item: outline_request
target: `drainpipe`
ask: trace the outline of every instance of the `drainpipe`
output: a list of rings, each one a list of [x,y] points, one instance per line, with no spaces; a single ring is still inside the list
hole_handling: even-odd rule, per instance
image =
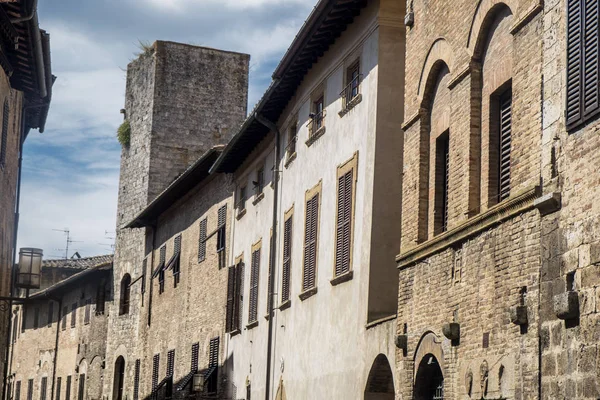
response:
[[[265,118],[261,114],[256,114],[256,120],[267,128],[274,132],[276,135],[275,160],[273,174],[274,183],[273,185],[274,193],[273,198],[272,243],[276,243],[277,233],[278,199],[279,192],[278,192],[280,152],[280,146],[281,134],[277,126],[272,122]],[[268,328],[267,356],[265,400],[270,400],[271,370],[272,352],[273,330],[274,319],[273,310],[274,301],[273,296],[275,281],[275,269],[276,245],[270,245],[270,256],[273,263],[273,270],[270,275],[269,286],[271,290],[269,294],[270,300],[268,306],[269,323]]]
[[[15,202],[15,208],[13,232],[13,246],[12,251],[13,261],[11,269],[11,281],[9,298],[14,298],[15,277],[15,270],[17,251],[17,239],[20,213],[19,215],[22,172],[23,150],[26,134],[26,116],[28,110],[48,106],[46,102],[42,104],[22,106],[19,148],[18,172]],[[6,347],[5,356],[5,360],[8,361],[9,355],[9,351],[11,340],[11,332],[13,300],[9,300],[9,310],[7,320],[7,332],[5,346]],[[8,362],[5,363],[3,382],[2,400],[6,400],[8,396],[7,390],[8,386]]]

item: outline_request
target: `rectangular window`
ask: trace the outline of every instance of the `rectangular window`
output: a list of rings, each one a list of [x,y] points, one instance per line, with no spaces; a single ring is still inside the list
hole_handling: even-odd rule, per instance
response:
[[[257,322],[258,298],[259,279],[260,271],[261,245],[260,241],[252,247],[252,252],[251,265],[250,288],[249,310],[248,323],[251,324]]]
[[[58,377],[56,383],[56,395],[55,399],[58,400],[60,400],[61,392],[62,377]]]
[[[597,1],[581,0],[568,0],[567,5],[567,77],[566,122],[569,129],[576,127],[590,120],[600,112],[600,34],[599,28],[600,18],[600,7]]]
[[[147,258],[143,260],[142,271],[141,291],[142,294],[144,294],[146,290],[146,285],[147,267]]]
[[[208,393],[216,393],[218,386],[218,368],[219,350],[219,346],[220,338],[217,337],[210,340],[209,351],[209,372],[207,378],[207,389]]]
[[[357,60],[347,69],[346,74],[346,85],[344,89],[341,94],[342,100],[342,109],[346,109],[349,108],[351,102],[359,95],[360,75],[360,60]]]
[[[33,328],[36,329],[39,327],[39,317],[40,311],[39,307],[35,307],[34,310],[34,315]]]
[[[71,386],[71,375],[69,375],[68,377],[67,375],[66,385],[65,400],[70,400]]]
[[[152,391],[154,392],[158,384],[159,371],[160,355],[161,354],[155,354],[153,357],[152,379]]]
[[[139,400],[139,396],[140,378],[140,371],[141,363],[139,359],[138,358],[135,362],[134,379],[134,383],[133,400]]]
[[[302,291],[305,292],[316,287],[317,254],[318,252],[318,233],[319,217],[320,183],[316,188],[307,193],[306,208],[305,234],[304,247],[303,278],[302,287]]]
[[[27,314],[27,309],[24,304],[22,310],[21,333],[24,333],[26,328]]]
[[[356,179],[357,161],[357,154],[352,159],[343,165],[338,169],[337,208],[336,222],[335,253],[335,276],[338,277],[350,273],[352,261],[354,210],[354,197],[355,189],[354,184]]]
[[[100,315],[104,314],[105,309],[106,289],[106,283],[105,281],[101,281],[97,287],[96,308],[95,314]]]
[[[46,400],[47,390],[47,377],[42,377],[40,387],[40,400]]]
[[[227,299],[226,322],[226,331],[229,333],[239,331],[241,326],[241,318],[243,307],[243,299],[242,295],[243,291],[243,279],[244,271],[243,256],[241,256],[236,259],[236,265],[229,268],[228,271],[228,288]]]
[[[180,270],[181,248],[181,244],[182,238],[181,234],[175,238],[174,243],[174,254],[170,263],[171,265],[168,266],[168,269],[172,269],[173,273],[174,283],[174,287],[176,288],[180,281]]]
[[[91,314],[91,299],[86,299],[85,305],[84,324],[90,324]]]
[[[499,185],[498,190],[500,202],[510,197],[511,189],[511,174],[512,118],[512,92],[510,89],[499,97],[499,119],[498,123],[499,141],[499,155],[498,153],[499,163],[498,167]]]
[[[324,95],[322,94],[313,102],[312,125],[311,135],[313,135],[320,129],[324,126]]]
[[[64,306],[62,310],[61,327],[62,330],[66,330],[67,324],[68,307]]]
[[[33,388],[34,380],[29,378],[28,383],[27,400],[32,400],[33,398]]]
[[[288,131],[288,138],[287,153],[288,159],[296,153],[297,131],[297,123],[293,123],[290,127]]]
[[[247,191],[247,186],[245,185],[239,189],[238,200],[237,209],[238,207],[238,213],[240,213],[246,209]]]
[[[175,354],[175,350],[170,350],[168,351],[167,368],[167,377],[173,377],[174,375]]]
[[[282,293],[281,300],[283,304],[290,300],[290,288],[291,268],[292,246],[293,211],[293,207],[287,212],[286,212],[284,225],[283,238],[283,259],[282,282]]]
[[[16,383],[15,392],[15,399],[13,400],[20,400],[21,392],[21,381],[17,381]]]
[[[73,303],[71,309],[71,328],[74,328],[76,325],[76,317],[77,303]]]
[[[199,263],[203,262],[206,258],[206,252],[207,230],[207,218],[206,218],[201,221],[200,220],[199,231],[199,238],[198,257],[198,261]]]
[[[78,400],[84,400],[85,388],[85,383],[86,375],[84,374],[80,374],[79,377],[78,396]]]
[[[165,287],[165,273],[166,249],[166,245],[163,245],[160,249],[160,256],[159,275],[158,273],[159,281],[159,294],[163,294]]]
[[[226,232],[227,210],[227,205],[223,205],[218,211],[218,217],[217,240],[217,246],[218,264],[219,268],[224,268],[226,261],[225,255],[226,257]]]
[[[48,316],[47,325],[49,328],[52,324],[54,312],[54,302],[52,301],[50,301],[48,307]]]
[[[447,231],[448,225],[448,210],[449,178],[449,160],[450,156],[449,147],[449,132],[447,131],[439,136],[436,141],[435,177],[435,194],[434,229],[434,234],[439,234]]]
[[[16,314],[14,319],[13,322],[12,339],[12,343],[16,343],[18,331],[18,314]]]
[[[265,177],[264,168],[264,166],[262,166],[257,170],[256,177],[256,182],[254,182],[255,186],[255,195],[258,196],[263,193]]]

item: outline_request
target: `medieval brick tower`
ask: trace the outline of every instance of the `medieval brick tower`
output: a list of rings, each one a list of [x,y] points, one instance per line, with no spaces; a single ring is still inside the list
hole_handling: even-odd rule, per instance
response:
[[[148,305],[141,299],[143,276],[152,274],[149,262],[146,269],[143,255],[150,252],[153,243],[145,243],[145,229],[123,229],[137,215],[178,176],[205,152],[214,146],[227,143],[246,116],[249,60],[248,55],[170,42],[158,41],[151,48],[128,65],[125,105],[125,117],[131,126],[130,143],[122,149],[117,218],[116,250],[114,264],[113,302],[109,309],[107,354],[104,375],[104,393],[112,394],[115,362],[122,357],[127,366],[125,382],[133,382],[133,363],[139,358],[137,346],[138,338],[148,320]],[[119,293],[122,280],[128,273],[131,283],[130,311],[122,316],[119,311]],[[134,398],[133,385],[126,385],[124,397]],[[142,366],[146,367],[151,360],[140,360]]]

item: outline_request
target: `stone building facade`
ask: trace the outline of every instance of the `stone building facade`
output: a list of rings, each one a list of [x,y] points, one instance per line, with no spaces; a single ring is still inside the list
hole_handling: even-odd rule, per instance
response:
[[[15,260],[18,221],[22,146],[30,130],[37,129],[43,133],[50,102],[54,77],[51,68],[49,36],[45,31],[40,29],[36,6],[37,2],[30,0],[18,0],[13,2],[0,4],[1,11],[0,26],[1,36],[0,67],[0,112],[2,124],[0,135],[0,296],[9,297],[15,294],[12,289],[12,270]],[[8,383],[6,378],[9,340],[9,327],[11,323],[10,305],[0,307],[0,375],[3,381],[3,394],[6,393]]]
[[[47,399],[102,399],[102,382],[104,378],[104,362],[106,354],[107,324],[106,305],[112,301],[112,255],[83,259],[79,264],[70,260],[48,262],[46,269],[57,268],[56,275],[64,276],[34,294],[13,309],[12,343],[9,359],[9,397],[16,400],[32,398]],[[65,277],[61,271],[66,269],[78,272]]]

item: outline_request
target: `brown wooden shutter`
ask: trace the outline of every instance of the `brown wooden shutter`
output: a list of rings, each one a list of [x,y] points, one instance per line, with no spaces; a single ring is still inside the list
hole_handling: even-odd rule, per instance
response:
[[[283,260],[282,283],[282,302],[290,301],[290,285],[291,263],[291,249],[293,220],[292,216],[285,221],[284,226],[284,239]]]
[[[155,354],[153,357],[152,381],[152,390],[154,391],[158,385],[159,369],[160,358],[160,354]]]
[[[209,351],[209,368],[212,367],[217,367],[218,365],[219,351],[219,347],[220,339],[221,338],[217,337],[210,340]]]
[[[174,373],[175,352],[173,348],[173,350],[169,350],[167,356],[168,357],[167,362],[167,372],[166,376],[169,377],[173,377]]]
[[[70,400],[71,386],[71,382],[72,378],[70,374],[68,377],[67,375],[66,385],[65,400]]]
[[[56,400],[60,400],[61,393],[62,379],[61,377],[57,377],[56,384],[56,394],[55,398]],[[18,397],[14,400],[19,400]]]
[[[307,202],[306,213],[306,229],[305,246],[304,265],[303,292],[314,287],[316,283],[316,266],[318,231],[318,218],[319,194],[317,194]]]
[[[233,266],[228,268],[228,287],[227,298],[226,321],[226,331],[230,332],[234,330],[233,326],[234,322],[235,295],[236,270],[236,266]]]
[[[582,0],[568,0],[567,41],[567,93],[566,116],[568,125],[577,123],[582,119],[581,98],[583,50],[582,47],[583,29]]]
[[[353,170],[351,170],[338,179],[338,209],[336,243],[336,260],[335,273],[337,277],[350,271],[350,257],[351,247],[352,225]]]
[[[239,262],[236,267],[235,272],[236,272],[235,283],[235,290],[234,309],[232,325],[232,330],[239,330],[242,325],[243,296],[244,278],[244,262]]]
[[[205,260],[206,256],[206,251],[207,229],[207,219],[205,218],[200,222],[199,231],[199,240],[198,257],[198,261],[199,263]]]
[[[198,369],[199,361],[199,343],[195,343],[192,345],[191,364],[191,372],[196,373],[197,373]]]
[[[134,383],[133,400],[138,400],[139,398],[140,375],[140,373],[141,362],[138,358],[135,362],[134,379]]]
[[[509,90],[501,96],[499,101],[500,107],[499,113],[500,117],[500,133],[499,137],[500,141],[499,150],[500,148],[499,161],[499,200],[502,201],[510,197],[511,187],[511,169],[512,113],[512,91]]]
[[[248,322],[251,323],[257,321],[257,312],[258,294],[260,266],[260,252],[261,254],[260,248],[252,253],[251,267],[250,290],[250,294],[249,313]]]
[[[584,0],[585,12],[584,27],[585,25],[584,36],[585,40],[584,55],[585,62],[583,67],[584,71],[583,88],[583,106],[584,118],[596,113],[599,107],[599,94],[600,86],[599,73],[600,75],[599,33],[600,6],[597,0]]]

